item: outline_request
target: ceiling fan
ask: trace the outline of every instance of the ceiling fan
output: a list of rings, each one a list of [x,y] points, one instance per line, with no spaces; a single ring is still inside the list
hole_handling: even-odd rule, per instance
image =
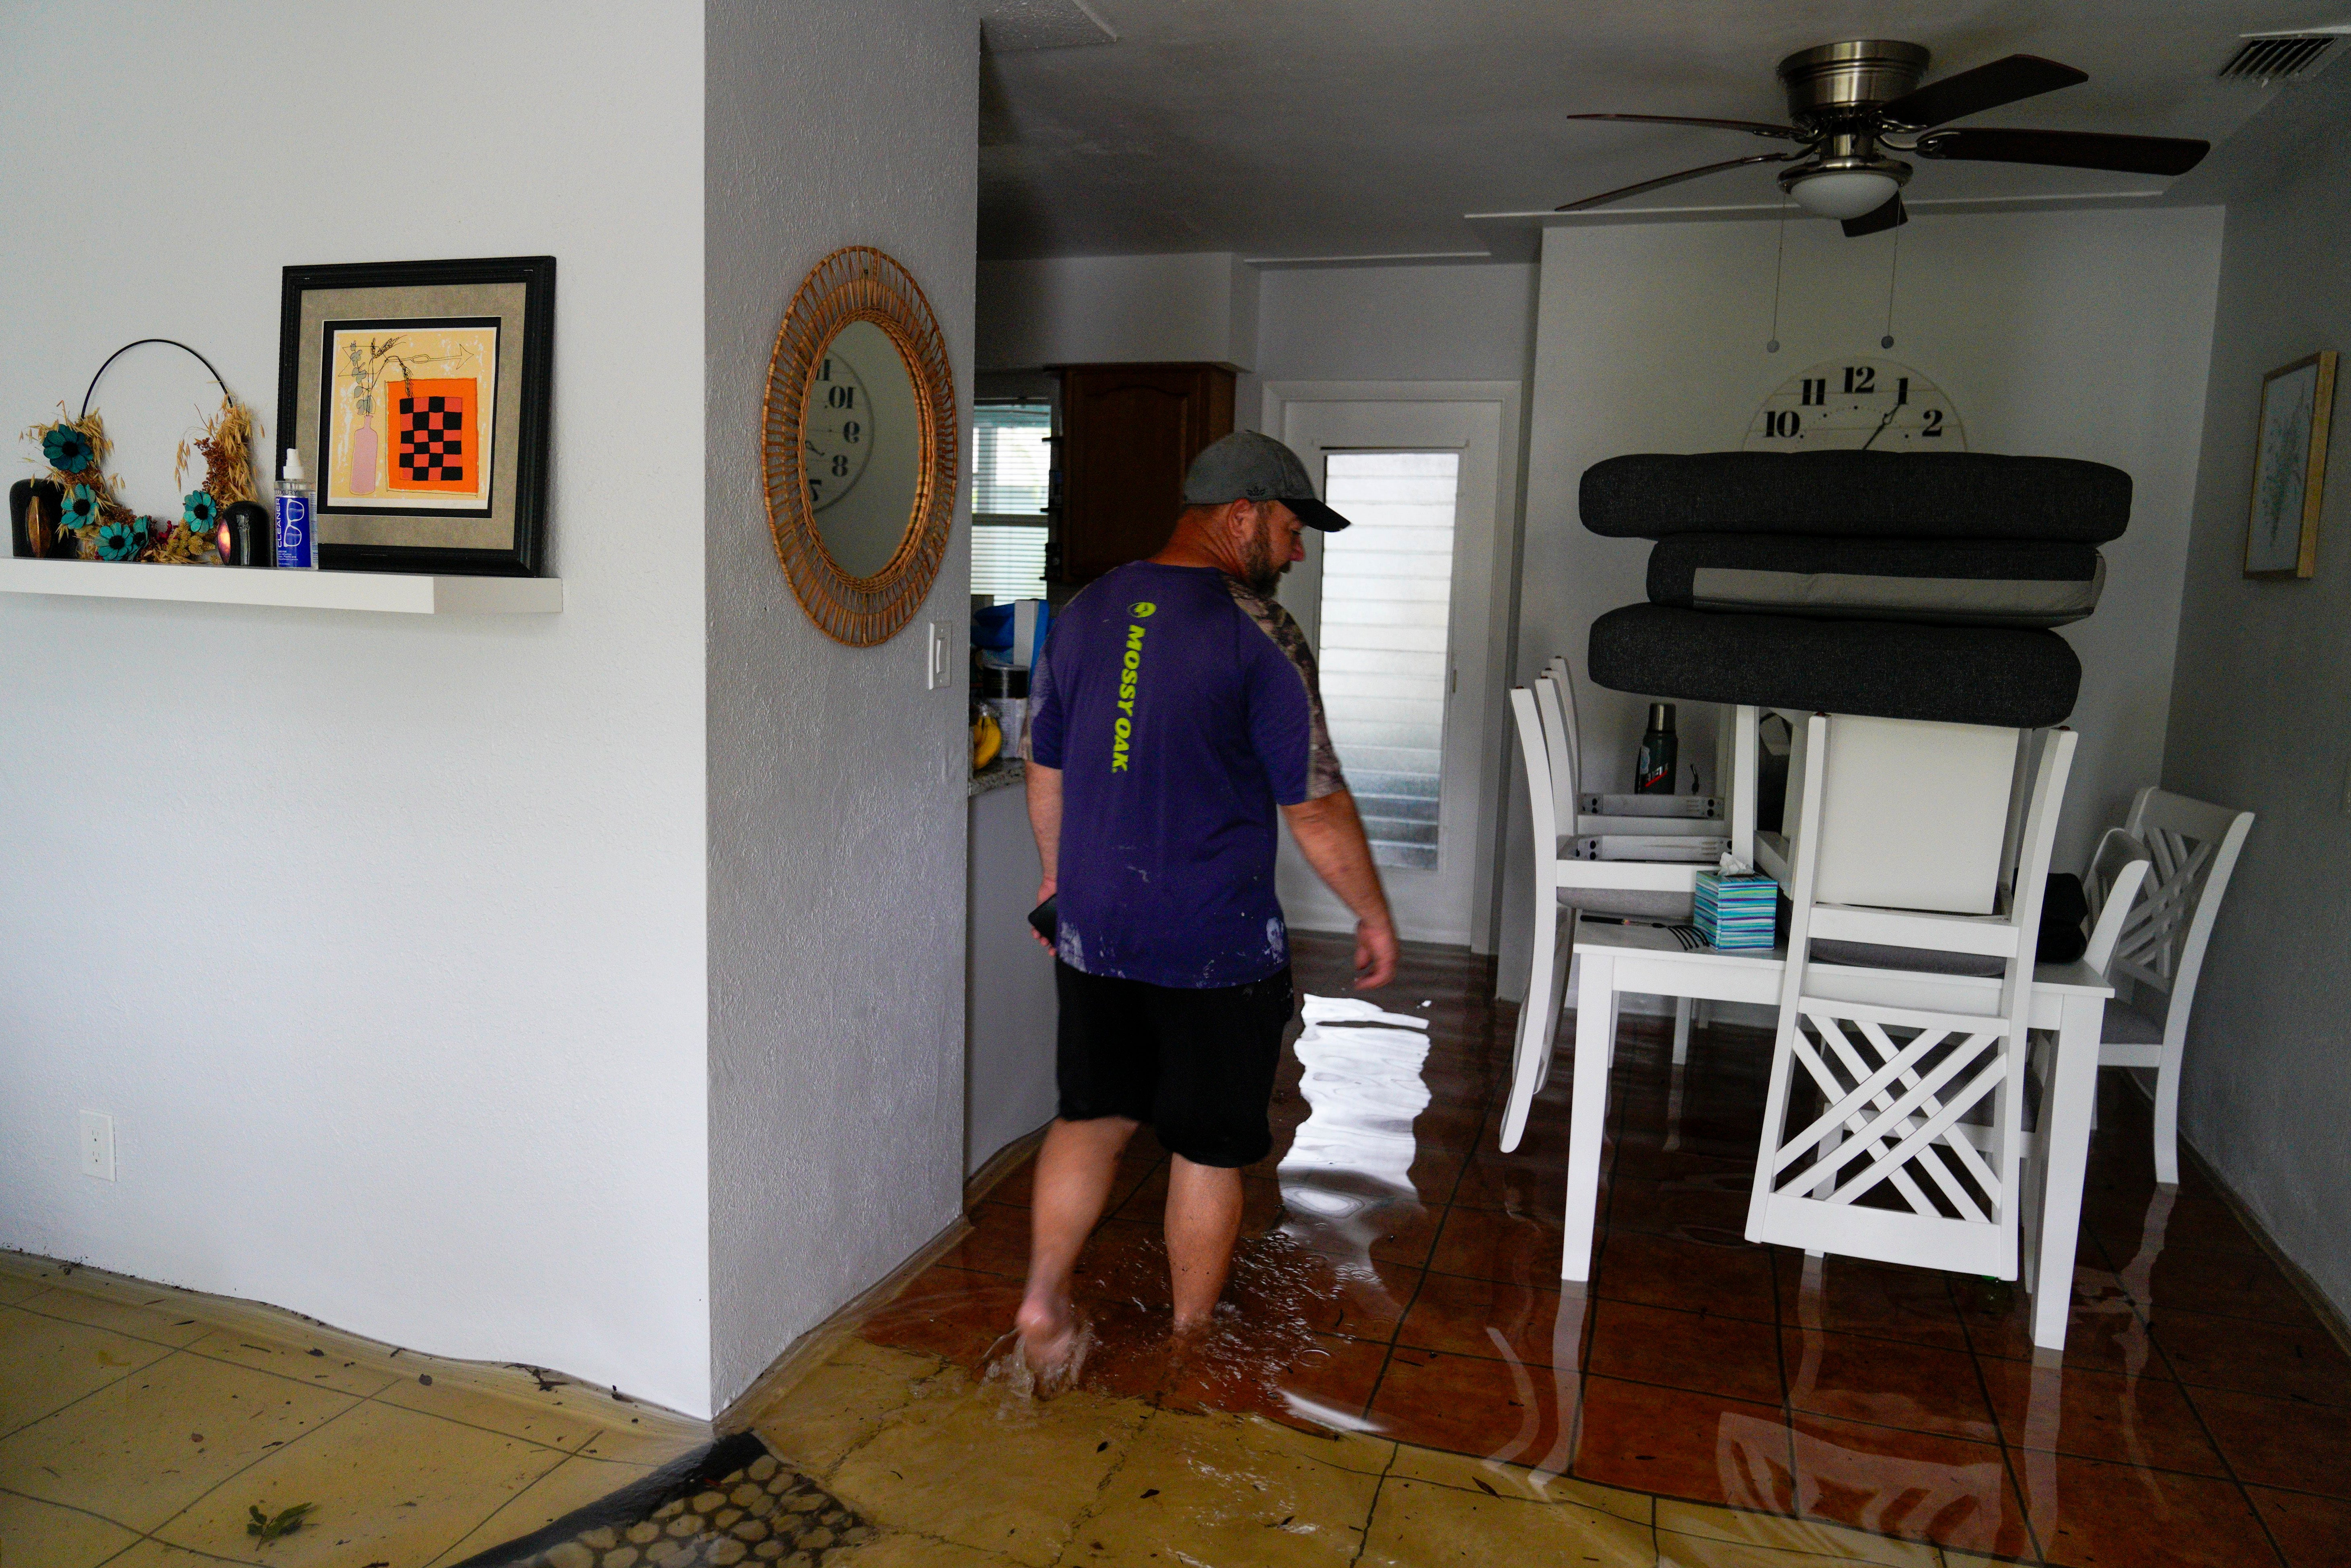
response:
[[[1578,211],[1733,168],[1767,163],[1792,164],[1777,175],[1782,189],[1809,213],[1840,220],[1848,237],[1875,234],[1907,222],[1900,193],[1913,168],[1893,152],[1933,160],[2015,162],[2167,175],[2191,170],[2210,149],[2205,141],[2071,131],[2005,129],[1938,129],[1951,120],[2088,80],[2085,72],[2038,57],[2016,54],[1920,86],[1930,56],[1927,47],[1902,41],[1868,39],[1832,43],[1792,54],[1778,64],[1793,125],[1681,116],[1607,113],[1570,115],[1571,119],[1704,126],[1799,143],[1799,151],[1757,154],[1694,168],[1561,205],[1558,212]]]

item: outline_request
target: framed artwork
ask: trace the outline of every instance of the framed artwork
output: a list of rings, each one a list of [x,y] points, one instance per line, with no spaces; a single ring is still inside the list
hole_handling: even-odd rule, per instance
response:
[[[2245,575],[2306,578],[2314,576],[2337,357],[2332,350],[2316,353],[2270,372],[2263,380],[2244,570]]]
[[[552,368],[556,258],[537,256],[286,267],[283,281],[277,432],[270,459],[275,474],[288,446],[298,451],[314,490],[320,562],[325,568],[448,574],[538,575],[543,557]]]

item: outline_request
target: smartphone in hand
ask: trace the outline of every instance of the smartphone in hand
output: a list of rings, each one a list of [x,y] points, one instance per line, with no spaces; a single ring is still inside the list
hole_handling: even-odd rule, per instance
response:
[[[1028,914],[1028,922],[1049,946],[1057,944],[1057,895],[1048,897]]]

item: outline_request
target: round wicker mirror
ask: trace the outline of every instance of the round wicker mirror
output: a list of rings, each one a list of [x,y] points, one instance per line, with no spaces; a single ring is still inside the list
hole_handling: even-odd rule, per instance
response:
[[[904,268],[878,249],[858,246],[837,250],[812,268],[787,310],[769,364],[762,418],[762,470],[768,517],[780,564],[798,599],[820,629],[844,643],[863,647],[886,641],[912,619],[935,581],[948,544],[958,472],[956,395],[944,340],[923,291]]]

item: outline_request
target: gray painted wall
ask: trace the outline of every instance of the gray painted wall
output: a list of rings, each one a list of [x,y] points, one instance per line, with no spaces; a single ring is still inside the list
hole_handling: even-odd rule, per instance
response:
[[[956,672],[967,645],[968,501],[958,497],[955,539],[924,613],[882,647],[845,649],[815,628],[788,590],[769,541],[757,459],[758,417],[770,350],[787,302],[810,267],[840,245],[876,245],[904,263],[925,287],[949,345],[961,407],[969,409],[977,189],[977,25],[970,0],[828,0],[825,4],[711,0],[706,11],[706,340],[710,1245],[713,1396],[723,1406],[785,1346],[948,1224],[958,1211],[962,1171],[966,699],[961,682],[925,691],[925,623],[946,622]]]
[[[2319,349],[2351,349],[2351,78],[2338,77],[2305,106],[2327,128],[2279,152],[2275,184],[2232,199],[2228,214],[2203,444],[2163,771],[2167,789],[2259,813],[2214,933],[2191,1023],[2181,1107],[2182,1132],[2337,1305],[2351,1311],[2351,998],[2341,977],[2351,938],[2351,821],[2343,806],[2351,745],[2346,695],[2351,680],[2351,392],[2338,386],[2316,573],[2311,580],[2252,580],[2241,575],[2262,375]]]

